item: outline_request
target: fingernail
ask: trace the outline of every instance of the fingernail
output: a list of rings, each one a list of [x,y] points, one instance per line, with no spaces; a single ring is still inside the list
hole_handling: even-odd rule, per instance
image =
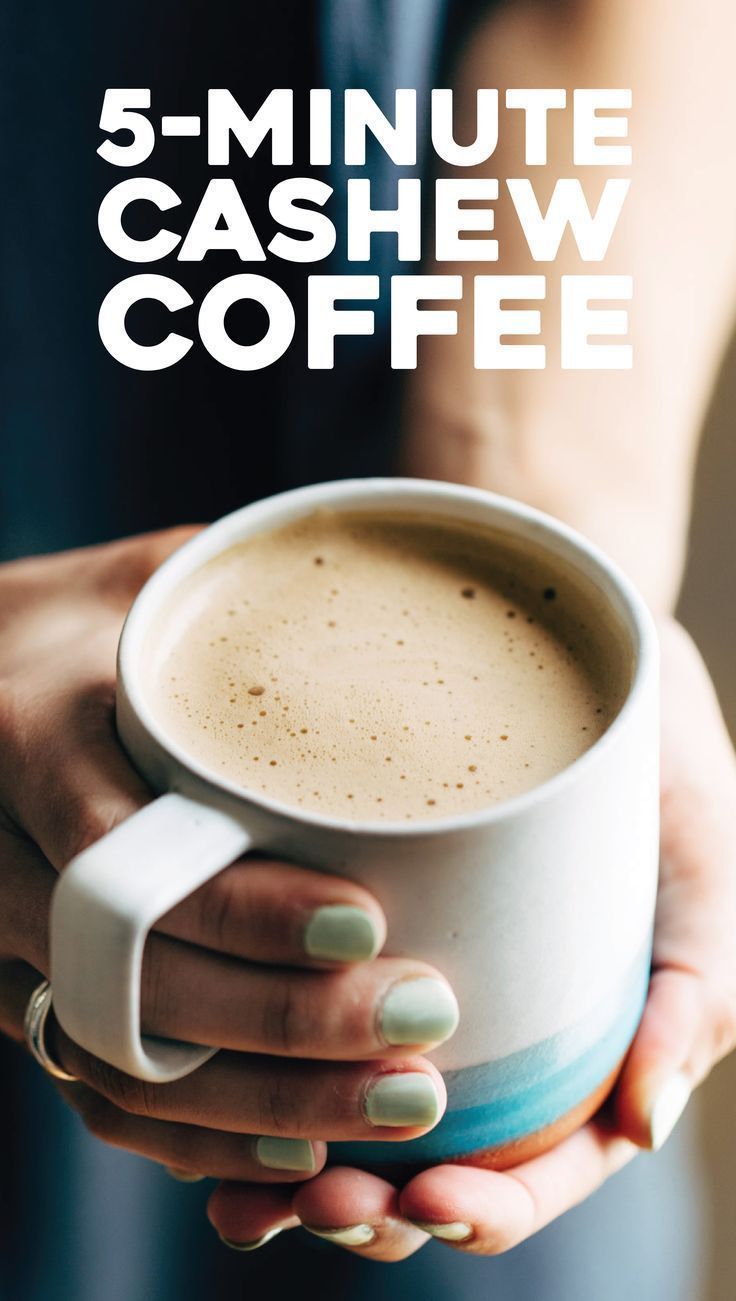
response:
[[[686,1106],[691,1094],[691,1086],[684,1074],[678,1072],[664,1084],[655,1098],[650,1114],[649,1125],[650,1147],[652,1151],[658,1151],[669,1137]]]
[[[379,937],[375,922],[371,915],[360,908],[344,905],[333,905],[320,908],[313,913],[307,925],[304,936],[304,943],[307,954],[315,958],[336,961],[364,961],[375,957],[379,947]]]
[[[429,1075],[417,1072],[388,1074],[378,1077],[369,1087],[364,1099],[364,1114],[369,1123],[375,1126],[404,1127],[428,1127],[434,1125],[440,1117],[441,1108],[434,1082]]]
[[[194,1172],[189,1172],[180,1168],[165,1166],[164,1168],[167,1174],[172,1178],[183,1183],[192,1183],[201,1181],[206,1177],[202,1174]]]
[[[275,1228],[265,1233],[258,1239],[246,1242],[237,1242],[218,1234],[221,1242],[225,1245],[233,1250],[244,1252],[248,1252],[256,1250],[270,1241],[282,1231],[281,1228]]]
[[[432,1223],[410,1220],[414,1226],[435,1238],[450,1242],[464,1242],[470,1240],[473,1236],[473,1228],[465,1222]]]
[[[411,1045],[443,1042],[453,1034],[459,1022],[459,1009],[453,992],[444,982],[433,978],[399,980],[388,992],[383,1002],[380,1018],[381,1035],[388,1045]]]
[[[306,1224],[302,1226],[315,1236],[334,1243],[345,1246],[366,1246],[373,1242],[377,1236],[374,1228],[370,1224],[363,1223],[342,1228],[317,1228]]]
[[[316,1161],[311,1143],[307,1140],[263,1136],[258,1138],[255,1144],[255,1155],[260,1164],[267,1168],[286,1171],[311,1172],[316,1169]]]

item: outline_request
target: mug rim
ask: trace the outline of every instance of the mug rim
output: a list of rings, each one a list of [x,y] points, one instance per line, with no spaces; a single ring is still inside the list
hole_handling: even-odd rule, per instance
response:
[[[251,502],[213,522],[174,551],[150,576],[130,606],[120,636],[117,659],[118,686],[145,736],[190,776],[241,804],[298,825],[360,837],[377,836],[408,839],[468,830],[510,820],[560,793],[606,754],[623,731],[658,661],[658,642],[653,617],[637,588],[615,562],[594,543],[557,518],[513,498],[482,489],[449,482],[401,477],[371,477],[328,481],[292,489]],[[354,820],[300,809],[224,778],[184,750],[159,723],[144,694],[139,669],[141,647],[150,623],[166,596],[185,578],[241,540],[237,526],[244,517],[256,525],[244,536],[253,536],[326,506],[347,509],[374,504],[390,510],[389,497],[423,498],[427,505],[454,502],[489,510],[488,526],[499,526],[499,519],[520,523],[553,557],[582,569],[610,609],[614,593],[621,606],[634,657],[634,671],[622,706],[602,735],[585,751],[564,768],[523,793],[465,813],[412,822]],[[468,523],[458,511],[457,523]]]

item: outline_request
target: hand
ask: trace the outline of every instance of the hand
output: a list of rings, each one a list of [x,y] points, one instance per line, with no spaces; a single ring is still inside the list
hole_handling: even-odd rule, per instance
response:
[[[236,1240],[257,1239],[271,1229],[301,1221],[305,1226],[358,1231],[363,1245],[341,1244],[372,1259],[399,1260],[411,1254],[428,1240],[426,1229],[455,1250],[478,1255],[496,1254],[516,1245],[587,1196],[642,1149],[659,1148],[671,1131],[692,1089],[736,1043],[736,964],[732,940],[736,923],[736,834],[732,823],[736,797],[736,762],[708,674],[694,646],[683,629],[670,619],[661,628],[663,687],[662,854],[651,981],[647,1006],[612,1100],[599,1116],[552,1151],[503,1173],[454,1165],[439,1166],[416,1175],[402,1190],[369,1173],[333,1167],[297,1190],[273,1189],[266,1204],[252,1188],[227,1183],[213,1192],[209,1216],[223,1237]]]
[[[445,1092],[440,1073],[417,1052],[451,1034],[458,1015],[454,997],[442,977],[424,963],[375,957],[385,940],[385,918],[373,896],[353,882],[286,864],[247,858],[226,870],[161,919],[146,946],[141,1016],[145,1032],[225,1048],[192,1076],[171,1085],[151,1086],[123,1074],[89,1055],[52,1024],[48,1044],[60,1064],[82,1082],[58,1087],[95,1135],[181,1171],[230,1179],[287,1183],[307,1178],[325,1165],[325,1139],[406,1139],[427,1132],[445,1109]],[[151,798],[116,742],[113,713],[115,650],[124,614],[145,578],[189,533],[180,530],[59,556],[0,566],[0,1027],[19,1040],[28,995],[48,969],[48,912],[56,874],[76,854]]]

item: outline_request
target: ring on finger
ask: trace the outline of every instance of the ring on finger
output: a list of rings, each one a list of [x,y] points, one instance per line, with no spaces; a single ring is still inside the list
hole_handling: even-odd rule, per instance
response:
[[[52,1004],[52,990],[48,980],[43,980],[32,993],[27,1004],[24,1020],[24,1035],[26,1043],[32,1055],[45,1072],[55,1079],[70,1082],[78,1082],[78,1077],[68,1073],[50,1055],[45,1042],[45,1030],[48,1017]]]

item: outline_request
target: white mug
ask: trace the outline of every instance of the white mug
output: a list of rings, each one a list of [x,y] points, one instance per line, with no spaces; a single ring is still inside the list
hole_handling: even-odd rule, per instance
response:
[[[425,959],[445,973],[457,995],[462,1019],[453,1038],[430,1054],[448,1082],[448,1111],[432,1132],[411,1142],[330,1144],[341,1160],[386,1164],[470,1159],[500,1166],[548,1146],[588,1118],[609,1090],[640,1018],[648,982],[658,861],[658,651],[652,617],[630,582],[595,546],[563,524],[523,504],[475,489],[430,481],[370,479],[315,485],[260,501],[223,518],[184,545],[154,573],[130,609],[118,650],[117,727],[122,746],[159,798],[82,853],[64,870],[55,889],[51,922],[51,976],[56,1014],[65,1031],[86,1049],[129,1074],[157,1083],[179,1079],[205,1062],[215,1049],[140,1036],[141,962],[146,935],[160,916],[243,853],[256,849],[353,878],[368,887],[384,907],[389,924],[385,954]],[[158,612],[192,572],[237,542],[322,508],[415,512],[496,530],[544,549],[556,573],[584,574],[621,629],[633,667],[627,697],[615,720],[592,747],[563,771],[523,795],[478,811],[417,824],[361,823],[288,807],[212,773],[165,734],[143,693],[142,662],[147,635]]]

